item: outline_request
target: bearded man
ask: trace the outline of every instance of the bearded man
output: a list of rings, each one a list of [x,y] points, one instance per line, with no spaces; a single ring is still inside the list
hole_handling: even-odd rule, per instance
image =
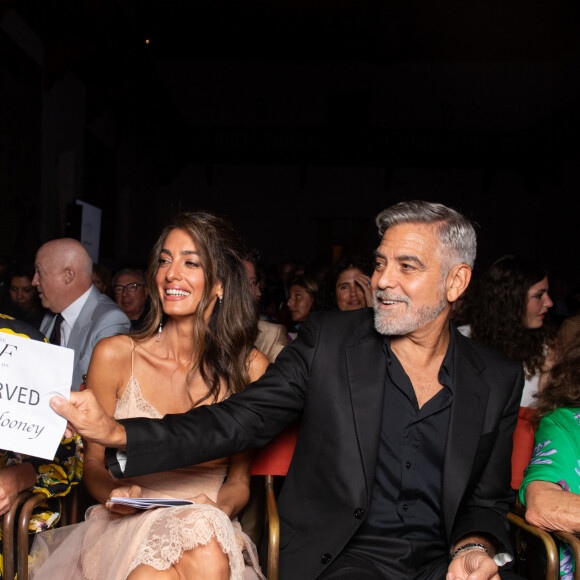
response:
[[[461,580],[517,578],[504,564],[512,559],[506,512],[513,497],[509,482],[512,440],[523,384],[522,366],[462,336],[450,321],[451,306],[469,285],[476,252],[476,236],[472,224],[457,211],[435,203],[412,201],[395,204],[376,217],[381,240],[376,252],[373,279],[374,310],[314,313],[302,328],[296,341],[283,349],[261,380],[224,402],[155,421],[134,418],[117,423],[105,415],[90,393],[73,394],[72,405],[55,398],[55,406],[84,436],[120,450],[108,450],[109,467],[116,477],[127,477],[189,465],[264,445],[288,424],[300,417],[301,425],[292,462],[278,500],[281,534],[280,579],[360,580],[364,579]]]

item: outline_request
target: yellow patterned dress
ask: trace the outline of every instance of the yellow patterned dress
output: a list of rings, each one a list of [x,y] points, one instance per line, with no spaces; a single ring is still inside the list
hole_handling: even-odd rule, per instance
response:
[[[0,449],[0,470],[19,464],[27,462],[33,464],[37,476],[35,485],[31,488],[32,492],[46,495],[46,500],[35,509],[31,518],[29,528],[31,545],[35,533],[54,527],[60,519],[61,509],[61,501],[82,478],[83,464],[83,445],[80,436],[76,434],[71,438],[63,438],[57,450],[54,460],[47,460]],[[0,314],[0,332],[6,332],[42,341],[44,337],[37,330],[23,322]],[[2,539],[3,535],[2,526],[2,518],[0,518],[0,580],[3,576]]]

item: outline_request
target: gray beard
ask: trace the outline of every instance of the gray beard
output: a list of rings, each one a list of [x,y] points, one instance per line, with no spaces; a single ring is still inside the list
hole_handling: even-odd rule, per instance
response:
[[[425,305],[413,310],[411,301],[407,297],[393,296],[391,294],[390,298],[402,301],[406,304],[406,311],[402,314],[385,312],[380,310],[378,305],[381,294],[385,298],[389,294],[384,292],[378,291],[373,297],[374,319],[375,328],[380,334],[388,336],[402,336],[413,332],[435,319],[444,309],[447,305],[447,301],[444,297],[442,292],[438,290],[437,303],[430,305]]]

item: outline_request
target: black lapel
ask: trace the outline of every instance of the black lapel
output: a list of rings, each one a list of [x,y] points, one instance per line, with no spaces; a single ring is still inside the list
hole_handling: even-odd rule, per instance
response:
[[[346,351],[348,379],[350,389],[354,420],[358,439],[359,450],[362,458],[367,488],[369,495],[374,479],[375,469],[382,415],[386,368],[387,361],[384,352],[384,337],[375,331],[372,323],[360,327],[356,334],[359,339],[357,343],[347,347]]]
[[[469,479],[485,418],[490,387],[480,378],[484,367],[483,362],[462,336],[452,326],[452,332],[456,331],[456,342],[454,356],[454,396],[446,445],[442,483],[443,495],[442,502],[444,526],[448,535],[451,531],[454,520]]]

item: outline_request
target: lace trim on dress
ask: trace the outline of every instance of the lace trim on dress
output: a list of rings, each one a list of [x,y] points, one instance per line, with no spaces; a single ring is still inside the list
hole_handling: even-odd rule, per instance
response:
[[[211,506],[198,504],[193,508],[169,508],[171,513],[153,523],[146,542],[136,555],[127,574],[140,565],[147,565],[159,570],[165,570],[179,561],[184,552],[199,546],[206,545],[215,537],[229,560],[231,580],[241,578],[244,567],[244,559],[237,543],[232,523],[225,513]]]
[[[117,401],[114,416],[117,418],[123,418],[127,417],[127,413],[131,405],[140,413],[145,417],[156,418],[163,418],[164,415],[159,412],[156,408],[143,397],[137,378],[132,374],[121,396]]]
[[[162,418],[164,415],[160,412],[144,398],[141,391],[139,382],[134,373],[134,361],[135,343],[131,337],[131,375],[124,390],[121,394],[121,398],[117,399],[114,415],[116,419],[131,417],[136,410],[141,416],[155,418]]]

